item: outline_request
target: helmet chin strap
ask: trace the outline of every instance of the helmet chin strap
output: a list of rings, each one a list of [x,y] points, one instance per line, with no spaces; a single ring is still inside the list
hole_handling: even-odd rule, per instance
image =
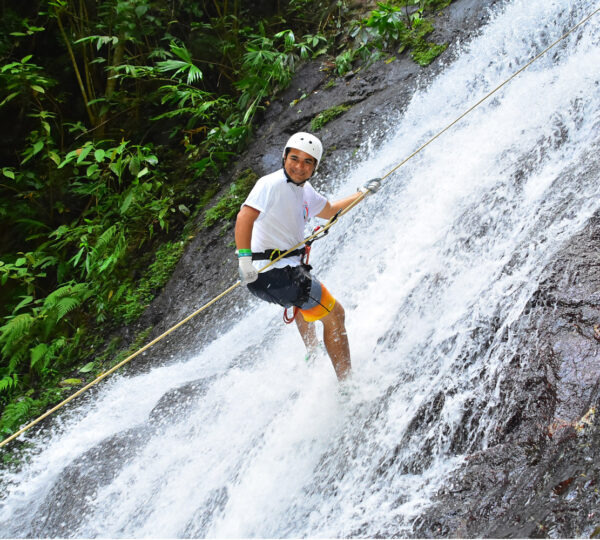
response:
[[[285,159],[282,159],[282,165],[285,177],[286,177],[287,182],[291,183],[299,187],[303,186],[312,176],[312,173],[310,177],[305,180],[301,182],[295,182],[289,175],[285,167]],[[313,169],[313,173],[314,175],[314,171]]]

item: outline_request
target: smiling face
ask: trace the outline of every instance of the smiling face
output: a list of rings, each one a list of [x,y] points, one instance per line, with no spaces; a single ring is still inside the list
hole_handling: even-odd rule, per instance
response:
[[[317,162],[311,155],[301,150],[290,148],[284,162],[284,166],[287,173],[294,183],[300,184],[309,179],[313,173]]]

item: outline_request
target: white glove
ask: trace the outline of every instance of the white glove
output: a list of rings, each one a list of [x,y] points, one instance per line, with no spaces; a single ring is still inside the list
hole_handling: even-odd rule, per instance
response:
[[[240,256],[239,259],[239,274],[240,280],[242,284],[246,284],[254,282],[258,277],[258,273],[257,269],[253,265],[251,256]]]
[[[363,186],[358,190],[365,194],[365,196],[375,193],[380,189],[382,180],[379,178],[375,178],[370,180]]]

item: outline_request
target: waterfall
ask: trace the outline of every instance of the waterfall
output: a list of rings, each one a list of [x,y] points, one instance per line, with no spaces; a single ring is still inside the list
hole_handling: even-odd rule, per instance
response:
[[[412,521],[431,505],[431,497],[470,453],[492,446],[501,409],[502,366],[518,346],[519,320],[525,306],[538,287],[544,267],[600,207],[600,18],[596,16],[384,181],[384,187],[337,223],[325,240],[314,243],[311,259],[315,274],[344,306],[353,362],[353,377],[350,386],[340,389],[326,355],[307,366],[298,332],[281,323],[281,309],[251,299],[235,313],[239,321],[191,357],[183,354],[170,363],[135,376],[114,376],[57,418],[49,432],[26,436],[33,448],[22,470],[0,472],[0,537],[329,537],[410,535]],[[331,201],[356,190],[366,179],[384,174],[599,6],[592,0],[513,0],[498,7],[480,33],[407,104],[390,103],[384,144],[363,144],[352,161],[322,181]]]

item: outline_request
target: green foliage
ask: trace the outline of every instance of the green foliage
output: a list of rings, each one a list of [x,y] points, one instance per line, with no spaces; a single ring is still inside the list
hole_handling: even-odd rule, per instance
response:
[[[72,332],[72,323],[63,320],[69,313],[81,306],[92,294],[87,285],[83,283],[72,283],[57,289],[43,299],[21,303],[16,307],[13,313],[27,306],[29,311],[6,317],[6,323],[0,327],[0,351],[4,359],[2,372],[4,384],[0,384],[0,394],[15,389],[17,380],[21,379],[26,383],[33,375],[44,376],[52,362],[57,360],[68,345],[78,342],[75,337],[67,338],[68,335],[74,336],[77,332]],[[7,378],[13,377],[13,384],[8,384]]]
[[[12,62],[4,65],[0,70],[0,80],[3,84],[5,88],[6,96],[0,103],[1,108],[14,99],[21,99],[25,102],[35,99],[38,94],[44,94],[47,88],[55,85],[57,82],[44,76],[42,67],[30,61],[33,55],[27,55],[18,61]]]
[[[447,48],[447,44],[438,44],[426,42],[423,42],[415,46],[411,54],[413,58],[419,65],[424,66],[428,65]]]
[[[133,343],[128,347],[122,347],[122,338],[118,336],[111,338],[107,343],[103,351],[97,355],[94,361],[86,366],[91,371],[96,370],[95,376],[99,376],[103,372],[113,367],[135,352],[146,343],[152,329],[151,325],[137,334]],[[80,374],[84,371],[79,370]]]
[[[185,46],[178,46],[175,42],[171,42],[170,47],[171,51],[178,59],[171,59],[160,61],[156,64],[157,70],[162,73],[166,73],[173,72],[171,76],[173,78],[177,78],[183,74],[186,74],[186,83],[190,85],[202,79],[203,77],[202,71],[194,64],[191,54]]]
[[[327,123],[341,115],[349,109],[350,109],[350,105],[339,105],[326,110],[321,112],[314,117],[311,121],[311,129],[314,131],[319,131]]]
[[[19,252],[13,263],[7,262],[0,260],[0,285],[5,285],[9,279],[17,281],[26,287],[29,292],[36,278],[45,277],[46,273],[36,270],[40,266],[28,264],[33,256],[31,253],[26,254],[31,258],[26,257],[22,252]]]
[[[358,57],[367,63],[377,60],[385,53],[395,52],[402,52],[406,49],[411,49],[413,59],[421,65],[429,65],[447,46],[426,42],[424,38],[433,30],[433,24],[423,16],[425,11],[439,9],[448,5],[452,0],[405,0],[397,3],[391,2],[377,2],[377,9],[371,11],[368,17],[352,23],[350,34],[353,40],[353,46],[339,54],[336,58],[336,70],[339,75],[343,75],[352,69],[353,63]]]
[[[46,318],[51,314],[56,321],[56,325],[65,315],[81,305],[91,294],[87,284],[83,283],[76,283],[60,287],[47,296],[43,302],[42,308]]]
[[[17,383],[17,378],[16,374],[11,375],[13,376],[5,376],[1,379],[0,380],[0,393],[15,387]]]
[[[127,324],[137,319],[155,296],[167,282],[183,252],[185,242],[167,242],[159,247],[155,254],[154,260],[137,283],[125,282],[118,288],[112,300],[114,304],[113,315],[116,319]]]
[[[203,223],[203,227],[210,227],[220,221],[230,222],[237,214],[242,204],[247,197],[259,177],[250,169],[246,169],[231,185],[228,192],[223,196],[219,200],[213,207],[206,211]]]
[[[18,429],[21,424],[25,422],[30,415],[31,410],[34,409],[37,402],[30,397],[25,397],[15,403],[11,403],[6,406],[0,418],[0,434],[5,435],[9,435]]]
[[[338,55],[335,60],[336,71],[339,75],[343,75],[348,72],[352,70],[352,65],[357,55],[356,51],[352,49],[353,50],[347,50]]]
[[[421,10],[427,8],[433,10],[440,10],[450,5],[453,0],[418,0],[421,5]]]
[[[68,388],[63,389],[52,386],[44,390],[37,399],[27,395],[21,397],[6,406],[0,416],[0,436],[5,437],[11,435],[32,418],[40,414],[49,407],[60,401],[65,397],[63,392],[68,391]]]
[[[10,169],[4,176],[13,182],[13,190],[1,193],[15,232],[22,235],[19,244],[30,244],[34,250],[3,255],[0,261],[0,281],[7,309],[0,324],[0,404],[16,405],[8,409],[5,426],[12,425],[30,410],[13,398],[41,385],[53,385],[61,370],[68,369],[81,354],[80,344],[93,324],[118,319],[122,302],[113,294],[124,283],[131,283],[129,278],[131,257],[159,231],[167,232],[174,216],[191,214],[183,203],[176,204],[174,189],[166,183],[152,148],[123,141],[115,146],[103,141],[89,142],[53,160],[41,155],[32,156],[32,165],[44,164],[36,176],[23,167]],[[13,220],[15,210],[21,215]],[[48,184],[53,191],[48,194]]]
[[[319,35],[305,35],[301,41],[297,41],[294,34],[290,29],[279,32],[271,39],[264,34],[264,27],[260,26],[261,34],[251,34],[246,45],[246,50],[241,67],[242,77],[235,85],[242,92],[239,101],[239,107],[246,110],[243,117],[244,125],[250,121],[260,106],[262,101],[268,94],[274,93],[288,85],[295,68],[296,63],[301,59],[305,59],[323,54],[324,50],[317,47],[327,42],[326,37]]]
[[[387,49],[395,43],[406,41],[412,21],[408,23],[404,20],[404,15],[402,9],[389,3],[382,3],[378,3],[379,10],[373,10],[368,18],[364,19],[354,26],[355,28],[351,35],[357,39],[362,46],[368,43],[380,49]]]

